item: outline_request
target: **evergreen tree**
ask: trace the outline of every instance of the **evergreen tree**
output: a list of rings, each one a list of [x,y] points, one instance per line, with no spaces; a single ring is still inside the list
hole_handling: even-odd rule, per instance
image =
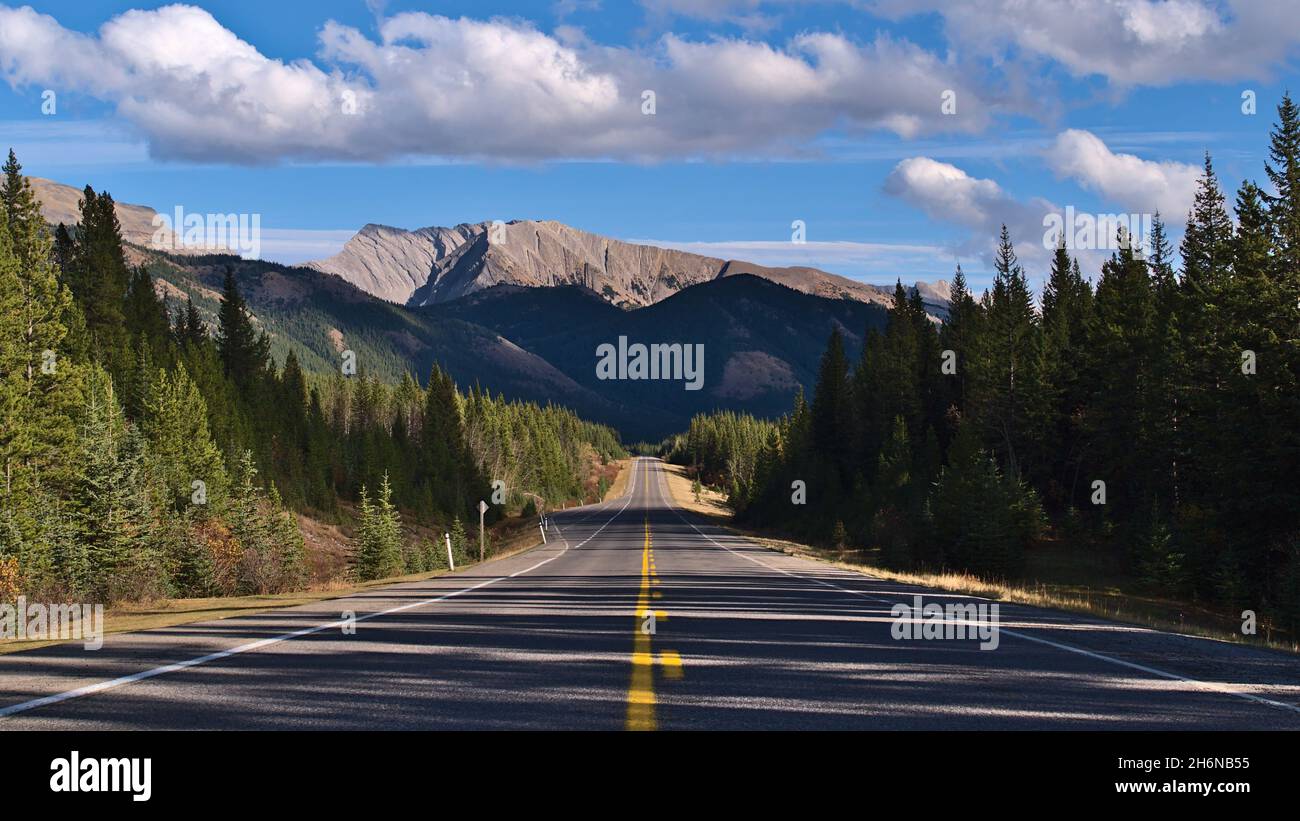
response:
[[[822,358],[811,410],[811,433],[814,452],[829,465],[838,465],[842,463],[845,445],[849,440],[849,424],[851,409],[849,402],[848,366],[844,350],[842,336],[837,327],[830,335],[825,353]]]
[[[13,252],[24,269],[31,270],[47,264],[51,248],[51,241],[40,206],[27,177],[21,174],[22,169],[11,147],[3,169],[4,179],[0,186],[0,200],[3,204],[8,229],[13,245]]]
[[[89,349],[105,366],[114,377],[120,378],[128,369],[132,358],[124,310],[124,300],[128,289],[129,275],[123,250],[121,231],[112,197],[106,192],[97,194],[87,185],[80,203],[81,219],[77,229],[72,269],[66,278],[84,317]]]
[[[75,419],[82,404],[80,392],[81,366],[66,350],[67,329],[62,320],[68,314],[71,297],[59,283],[54,269],[40,253],[34,261],[25,261],[15,253],[8,225],[0,225],[0,442],[0,487],[8,498],[0,504],[18,510],[27,493],[40,483],[57,487],[71,478],[73,462],[68,457],[76,445]],[[19,221],[15,227],[29,232],[24,240],[28,247],[41,247],[40,237],[31,233],[31,225]]]
[[[978,333],[979,307],[968,289],[967,282],[962,268],[958,264],[951,287],[948,318],[939,333],[941,350],[954,352],[955,373],[947,375],[943,381],[945,401],[945,414],[955,411],[958,415],[966,410],[969,366],[975,351],[974,347]],[[943,428],[946,432],[950,426],[945,421]]]
[[[361,490],[360,519],[357,531],[356,544],[355,573],[360,580],[371,580],[399,575],[404,567],[399,515],[391,503],[391,487],[385,474],[375,502],[371,503],[365,488]]]
[[[1038,456],[1049,498],[1058,509],[1075,502],[1062,480],[1081,457],[1085,435],[1080,423],[1088,398],[1081,362],[1093,313],[1093,294],[1087,281],[1082,278],[1077,261],[1072,259],[1062,240],[1056,248],[1042,298],[1043,398],[1047,418],[1043,421]]]
[[[1156,490],[1156,477],[1152,475],[1152,454],[1146,448],[1152,441],[1147,435],[1158,415],[1154,410],[1159,398],[1152,395],[1148,376],[1153,358],[1154,305],[1148,267],[1120,228],[1119,249],[1103,266],[1095,298],[1095,318],[1089,340],[1092,388],[1095,392],[1089,417],[1089,431],[1093,440],[1089,450],[1090,480],[1099,479],[1108,482],[1108,506],[1120,508],[1123,514],[1147,508]]]
[[[255,330],[245,302],[240,292],[233,269],[227,267],[218,317],[219,325],[216,342],[225,373],[240,389],[247,389],[263,376],[269,356],[269,339]]]
[[[175,334],[178,344],[196,347],[208,340],[207,329],[191,297],[188,296],[183,314],[178,322]]]
[[[79,426],[77,463],[79,467],[74,496],[74,518],[78,540],[84,547],[85,586],[75,592],[107,601],[138,597],[148,590],[140,587],[160,578],[161,557],[157,552],[155,538],[156,520],[152,507],[144,444],[128,426],[108,373],[97,367],[88,374],[85,409]],[[69,581],[78,582],[80,573],[69,573]]]
[[[1287,92],[1278,107],[1278,122],[1270,133],[1269,162],[1265,164],[1266,173],[1276,192],[1273,196],[1263,194],[1269,213],[1273,244],[1276,251],[1274,261],[1278,279],[1289,284],[1290,303],[1294,305],[1300,289],[1300,109]]]
[[[972,365],[976,394],[971,416],[982,426],[1011,477],[1018,482],[1031,450],[1030,446],[1042,413],[1042,365],[1038,323],[1024,271],[1018,261],[1006,225],[1001,230],[995,261],[995,275],[978,350]]]
[[[155,473],[159,476],[165,491],[165,499],[174,511],[183,512],[199,499],[200,508],[196,513],[202,515],[207,505],[221,505],[228,484],[222,457],[209,432],[207,406],[200,392],[182,364],[170,373],[160,370],[152,382],[141,419],[141,429],[149,445]]]

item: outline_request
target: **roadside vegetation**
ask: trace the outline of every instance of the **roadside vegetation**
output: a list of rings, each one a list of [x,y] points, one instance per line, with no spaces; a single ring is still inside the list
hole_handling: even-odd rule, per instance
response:
[[[487,524],[503,534],[508,517],[526,516],[526,531],[535,536],[538,511],[600,498],[613,480],[612,462],[625,455],[613,429],[583,421],[567,409],[495,398],[476,388],[463,393],[437,364],[422,385],[412,373],[392,385],[369,375],[363,360],[327,379],[306,374],[292,349],[278,362],[270,353],[277,346],[248,309],[233,271],[227,271],[216,324],[209,328],[192,303],[168,305],[145,269],[128,267],[112,196],[86,187],[77,225],[49,226],[12,150],[3,169],[0,224],[0,603],[17,600],[119,603],[224,597],[263,597],[395,576],[436,572],[446,565],[445,532],[464,561],[478,556],[478,500],[490,501]],[[325,551],[309,537],[322,527],[333,527],[347,539],[342,551]]]
[[[979,298],[968,292],[960,267],[954,281],[950,316],[940,328],[927,318],[919,295],[898,286],[884,333],[870,331],[860,360],[850,362],[838,331],[830,336],[811,403],[798,396],[792,413],[773,423],[727,412],[703,416],[661,446],[665,455],[726,493],[738,526],[813,544],[847,560],[957,588],[986,585],[1003,595],[1176,624],[1197,622],[1237,636],[1253,614],[1261,637],[1292,646],[1300,629],[1300,490],[1293,478],[1300,454],[1300,191],[1300,111],[1288,96],[1279,107],[1264,171],[1273,194],[1247,180],[1229,209],[1208,155],[1182,243],[1179,268],[1158,214],[1145,248],[1136,247],[1122,231],[1093,286],[1064,245],[1058,246],[1038,305],[1005,226],[1001,234],[993,286]]]

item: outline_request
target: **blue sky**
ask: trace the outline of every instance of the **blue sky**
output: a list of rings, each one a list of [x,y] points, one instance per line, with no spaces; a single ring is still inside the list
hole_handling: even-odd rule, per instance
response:
[[[1198,0],[1044,0],[1022,13],[1009,13],[1010,0],[934,3],[725,0],[562,1],[553,3],[229,2],[171,8],[140,2],[36,2],[31,9],[0,7],[0,132],[32,175],[109,190],[118,199],[170,211],[260,213],[265,257],[292,262],[327,255],[367,221],[407,227],[520,218],[554,219],[613,237],[668,243],[718,256],[813,266],[872,282],[948,278],[959,260],[975,285],[988,283],[988,247],[998,223],[1011,224],[1032,283],[1045,274],[1042,216],[1067,205],[1082,213],[1164,213],[1177,234],[1204,150],[1210,150],[1229,194],[1245,178],[1261,180],[1273,111],[1284,89],[1300,90],[1294,63],[1300,36],[1287,3]],[[1106,249],[1078,249],[1090,275]],[[806,224],[806,245],[789,242],[796,219]],[[42,115],[42,93],[55,91],[58,110]],[[1257,114],[1241,111],[1245,90],[1255,92]],[[955,92],[956,114],[943,113],[942,93]],[[645,89],[656,93],[655,113],[641,109]]]

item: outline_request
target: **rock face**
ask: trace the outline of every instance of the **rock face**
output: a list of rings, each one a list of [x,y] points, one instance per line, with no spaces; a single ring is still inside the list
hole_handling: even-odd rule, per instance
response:
[[[427,228],[411,231],[376,225],[365,226],[335,257],[308,264],[315,269],[338,276],[376,296],[401,304],[424,306],[442,303],[500,284],[534,287],[573,285],[585,287],[613,304],[628,308],[649,306],[690,286],[733,275],[751,274],[811,295],[888,305],[893,291],[807,267],[772,268],[738,260],[728,260],[611,239],[552,221],[516,221],[508,223],[461,224],[453,228]]]
[[[166,215],[167,222],[156,222],[159,213],[152,207],[113,201],[123,240],[139,247],[179,255],[199,255],[227,250],[221,243],[210,246],[203,244],[185,245],[183,233],[177,234],[169,226],[173,215]],[[41,206],[43,216],[52,227],[63,223],[70,229],[80,221],[80,203],[85,191],[64,184],[37,177],[29,177],[32,188]]]
[[[407,304],[414,293],[428,282],[440,263],[484,230],[482,225],[461,225],[454,228],[434,227],[411,231],[380,225],[368,224],[349,241],[340,253],[326,260],[309,263],[314,269],[341,277],[371,294],[395,303]]]
[[[84,195],[82,190],[46,179],[31,176],[30,181],[34,193],[39,201],[46,221],[52,225],[65,224],[70,228],[80,221],[79,203]],[[121,228],[123,239],[136,245],[149,246],[155,232],[154,219],[158,212],[146,206],[128,204],[115,201],[115,209]]]

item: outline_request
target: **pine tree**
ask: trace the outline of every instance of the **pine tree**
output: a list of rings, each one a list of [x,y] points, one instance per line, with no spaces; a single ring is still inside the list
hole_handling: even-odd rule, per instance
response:
[[[355,571],[358,579],[371,580],[399,575],[404,567],[399,515],[391,503],[391,488],[385,473],[376,500],[372,505],[364,486],[361,491],[360,510],[360,521],[357,529]]]
[[[161,558],[155,551],[154,520],[143,442],[128,426],[108,373],[97,367],[88,374],[86,404],[80,427],[77,482],[73,496],[79,541],[85,545],[86,589],[77,592],[107,601],[137,597],[150,582],[158,580]]]
[[[41,208],[28,179],[21,173],[22,169],[11,147],[3,169],[4,179],[0,187],[0,200],[3,204],[7,225],[13,244],[13,252],[24,269],[31,270],[47,264],[51,248],[51,242]]]
[[[962,423],[958,428],[949,453],[949,464],[941,470],[932,503],[935,538],[940,564],[993,577],[1012,577],[1019,571],[1026,546],[1036,534],[1036,525],[1041,515],[1031,492],[1001,476],[994,461],[980,448],[979,435],[971,423]]]
[[[1267,175],[1277,193],[1271,196],[1263,195],[1268,208],[1273,238],[1277,278],[1289,284],[1290,303],[1294,304],[1300,295],[1300,232],[1300,109],[1287,92],[1278,107],[1278,122],[1270,133],[1269,161],[1265,167]]]
[[[974,345],[978,336],[979,307],[971,295],[962,267],[958,264],[951,287],[948,318],[939,332],[941,349],[954,353],[955,373],[946,375],[943,381],[946,416],[953,410],[959,415],[966,409],[970,362],[975,353]],[[945,442],[951,436],[946,423],[942,429],[946,431]]]
[[[269,356],[269,339],[264,335],[259,335],[253,326],[246,304],[240,292],[233,269],[227,266],[218,318],[219,324],[216,342],[225,373],[239,387],[246,390],[263,375]]]
[[[1119,250],[1103,265],[1095,300],[1095,319],[1088,345],[1094,399],[1090,414],[1090,430],[1095,441],[1088,454],[1093,479],[1102,479],[1109,485],[1108,504],[1126,514],[1147,508],[1155,491],[1149,428],[1160,415],[1154,410],[1159,398],[1151,393],[1149,376],[1154,350],[1154,304],[1148,266],[1126,239],[1121,237]]]
[[[25,261],[15,253],[8,225],[0,225],[0,442],[0,488],[9,499],[0,506],[24,507],[25,494],[39,483],[57,486],[71,477],[72,460],[67,457],[75,447],[75,419],[82,405],[80,386],[82,368],[66,348],[67,329],[62,320],[68,315],[71,297],[59,283],[51,264],[39,252],[35,261]],[[24,241],[29,248],[43,248],[40,237],[31,233],[31,224],[18,221],[15,227],[28,232]]]
[[[182,512],[200,499],[199,515],[221,504],[228,484],[222,457],[209,432],[207,406],[197,386],[190,378],[183,364],[170,373],[160,370],[152,381],[141,418],[141,429],[149,445],[154,469],[165,489],[165,500],[174,512]]]
[[[188,297],[183,315],[178,323],[175,336],[179,345],[197,347],[208,340],[207,329],[193,301],[192,297]]]
[[[155,361],[162,362],[168,359],[168,347],[171,341],[170,324],[165,303],[156,293],[152,277],[144,268],[137,268],[132,271],[128,285],[124,310],[125,321],[137,338],[145,340]]]
[[[1082,278],[1078,265],[1061,241],[1055,251],[1042,299],[1043,407],[1046,417],[1042,422],[1038,456],[1050,500],[1059,508],[1073,502],[1063,480],[1071,464],[1081,458],[1084,436],[1079,422],[1089,398],[1080,361],[1086,348],[1086,334],[1092,322],[1093,294],[1087,281]]]
[[[67,280],[84,316],[89,349],[105,366],[113,376],[120,378],[129,368],[131,353],[123,307],[129,280],[129,274],[123,250],[121,231],[112,197],[106,192],[97,194],[87,185],[80,206],[81,220],[77,229],[72,269]]]
[[[1186,408],[1185,423],[1181,428],[1180,459],[1186,467],[1182,474],[1200,497],[1213,484],[1219,463],[1228,456],[1217,439],[1224,423],[1221,406],[1214,398],[1239,360],[1228,339],[1225,312],[1225,296],[1233,271],[1233,223],[1225,208],[1223,197],[1208,153],[1181,247],[1183,269],[1180,285],[1179,322],[1183,347],[1180,355],[1183,365],[1181,384],[1178,389],[1182,406]]]
[[[1184,369],[1182,334],[1180,318],[1180,286],[1173,267],[1173,253],[1161,216],[1156,212],[1153,221],[1147,258],[1154,303],[1151,334],[1149,377],[1152,416],[1146,422],[1154,474],[1166,477],[1158,486],[1163,486],[1166,508],[1176,509],[1180,502],[1180,466],[1178,453],[1183,412],[1179,388]]]
[[[848,367],[841,334],[837,328],[832,331],[822,358],[811,409],[811,433],[814,452],[829,464],[837,464],[841,462],[845,444],[849,441],[849,422],[850,416]]]
[[[1018,261],[1006,225],[1001,230],[995,261],[995,276],[977,353],[972,364],[976,394],[972,416],[980,423],[1005,465],[1009,475],[1018,481],[1031,450],[1030,445],[1042,413],[1042,365],[1038,323],[1025,274]]]
[[[453,553],[458,565],[471,563],[477,560],[477,551],[471,552],[468,535],[461,519],[458,515],[453,518],[449,533],[452,543]]]

